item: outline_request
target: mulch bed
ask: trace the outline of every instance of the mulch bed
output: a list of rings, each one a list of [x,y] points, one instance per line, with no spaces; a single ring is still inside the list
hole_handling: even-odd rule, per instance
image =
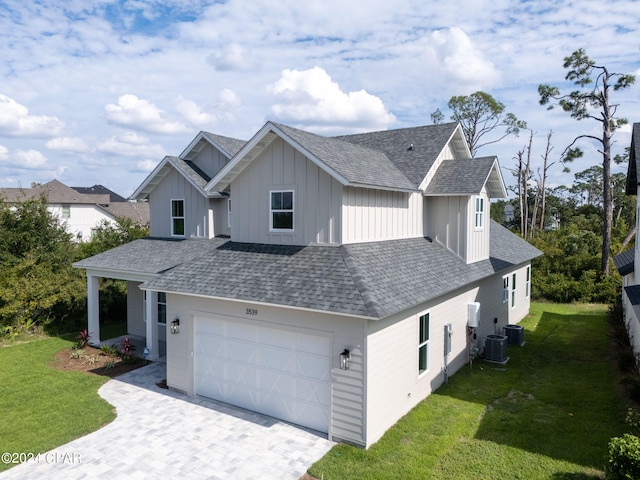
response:
[[[113,378],[148,364],[149,362],[134,356],[131,360],[126,361],[116,355],[109,355],[98,348],[88,346],[81,349],[73,349],[71,348],[62,350],[57,353],[51,363],[52,366],[63,371],[76,371]]]

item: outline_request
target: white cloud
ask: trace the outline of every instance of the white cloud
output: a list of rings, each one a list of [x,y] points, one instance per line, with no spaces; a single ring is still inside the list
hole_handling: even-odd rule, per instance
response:
[[[270,109],[278,120],[308,127],[317,132],[350,131],[361,131],[383,129],[396,122],[396,118],[386,108],[380,98],[370,94],[364,90],[346,93],[342,91],[337,83],[332,81],[326,71],[319,67],[315,67],[306,71],[284,70],[280,79],[267,88],[277,101]]]
[[[52,150],[67,152],[80,153],[86,153],[91,151],[91,149],[87,143],[82,139],[78,137],[58,137],[50,140],[45,143],[46,147]]]
[[[19,169],[24,169],[28,170],[48,168],[50,166],[47,158],[40,152],[36,150],[30,149],[28,150],[17,150],[13,152],[8,156],[8,160],[12,163],[12,167]]]
[[[473,91],[495,87],[500,78],[499,72],[491,61],[485,59],[482,51],[474,45],[465,32],[456,26],[445,30],[434,31],[431,36],[434,53],[438,63],[436,67],[439,74],[444,75],[448,80],[456,83],[468,90],[459,94],[473,93]]]
[[[141,157],[162,158],[165,154],[164,148],[159,145],[152,144],[148,138],[139,135],[134,132],[128,132],[119,136],[114,136],[100,143],[97,147],[98,151],[106,154],[130,157]]]
[[[105,106],[106,117],[109,122],[113,124],[153,133],[170,134],[182,133],[188,131],[186,126],[178,122],[171,120],[168,115],[154,104],[144,99],[141,99],[132,94],[126,94],[119,97],[117,105],[113,104],[109,104]]]
[[[7,158],[8,156],[8,148],[0,144],[0,161],[1,161]]]
[[[65,128],[65,124],[61,120],[54,116],[38,115],[30,115],[28,108],[5,95],[0,94],[0,133],[9,136],[38,137],[52,137],[61,134]]]
[[[252,67],[247,50],[242,46],[237,43],[230,43],[217,52],[210,54],[207,58],[207,62],[219,71],[247,71]]]
[[[142,160],[137,162],[136,165],[138,171],[146,172],[150,172],[155,168],[158,163],[158,161],[151,160],[149,159],[145,159],[147,160]]]
[[[176,107],[176,111],[184,117],[190,125],[202,128],[210,127],[215,121],[215,116],[211,114],[202,111],[201,109],[195,101],[186,99],[180,95],[175,101]]]

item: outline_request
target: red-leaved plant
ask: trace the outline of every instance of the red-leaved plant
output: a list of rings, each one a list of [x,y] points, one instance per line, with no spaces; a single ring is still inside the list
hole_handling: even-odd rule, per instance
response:
[[[125,336],[123,343],[121,344],[121,348],[120,353],[123,359],[127,360],[131,358],[133,352],[136,348],[134,344],[130,342],[129,338]]]
[[[93,333],[89,333],[87,329],[85,329],[79,333],[76,338],[78,339],[78,346],[81,348],[85,348],[87,345],[92,334]]]

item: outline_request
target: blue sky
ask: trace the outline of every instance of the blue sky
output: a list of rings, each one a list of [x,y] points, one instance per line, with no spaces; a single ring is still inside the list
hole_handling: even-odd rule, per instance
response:
[[[165,155],[178,155],[201,129],[246,140],[270,119],[323,134],[338,134],[431,124],[430,114],[438,107],[446,113],[446,102],[454,95],[467,95],[478,90],[489,92],[537,133],[534,142],[534,159],[543,152],[547,133],[553,129],[554,155],[558,156],[577,134],[598,134],[598,123],[588,120],[577,122],[559,110],[548,111],[538,104],[537,84],[551,83],[566,89],[563,58],[581,47],[599,63],[616,72],[640,74],[640,2],[607,0],[549,1],[476,0],[443,2],[416,0],[350,0],[212,1],[6,0],[0,3],[0,187],[17,187],[57,179],[71,186],[102,184],[124,195],[130,194]],[[480,155],[498,155],[507,183],[514,156],[527,142],[523,134],[482,149]],[[614,97],[620,115],[640,123],[640,79],[638,84]],[[584,141],[585,158],[571,166],[572,173],[552,172],[553,184],[570,184],[574,173],[600,161],[594,145]],[[630,127],[623,128],[615,135],[614,154],[630,144]]]

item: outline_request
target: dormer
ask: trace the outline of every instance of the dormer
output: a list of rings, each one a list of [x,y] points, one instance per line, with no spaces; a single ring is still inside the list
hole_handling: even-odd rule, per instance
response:
[[[506,197],[506,189],[496,156],[463,160],[445,160],[441,162],[424,191],[426,201],[425,212],[425,221],[426,235],[444,246],[469,263],[488,259],[490,238],[490,199]]]
[[[230,231],[229,200],[228,192],[211,191],[205,188],[207,184],[216,173],[226,165],[245,142],[244,141],[205,132],[200,132],[179,157],[167,156],[155,168],[131,196],[138,201],[148,201],[150,206],[150,233],[152,237],[183,239],[192,237],[207,238],[222,235],[228,235]]]

